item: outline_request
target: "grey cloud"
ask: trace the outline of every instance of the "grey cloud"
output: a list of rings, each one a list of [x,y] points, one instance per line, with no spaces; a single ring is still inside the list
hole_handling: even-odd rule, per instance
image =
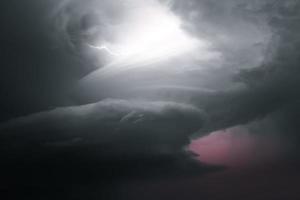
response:
[[[264,1],[204,1],[189,1],[188,3],[180,1],[173,1],[173,10],[185,20],[186,29],[197,37],[205,38],[213,42],[215,48],[223,54],[222,66],[216,67],[217,63],[211,64],[214,66],[190,72],[183,70],[178,73],[170,72],[162,66],[164,73],[160,73],[156,70],[142,70],[123,72],[105,81],[98,81],[85,87],[80,87],[83,102],[98,100],[105,97],[128,98],[132,97],[143,99],[166,100],[182,102],[195,105],[202,108],[207,114],[206,122],[199,133],[203,133],[241,124],[246,124],[254,120],[261,119],[297,101],[299,95],[294,86],[299,85],[298,72],[298,28],[297,23],[299,19],[297,9],[298,3],[294,1],[281,2],[268,0]],[[199,91],[192,90],[194,88],[205,88]],[[169,63],[165,65],[174,65],[174,63]],[[165,88],[164,85],[173,85]]]
[[[278,1],[250,1],[242,0],[218,1],[174,1],[174,11],[188,22],[184,28],[192,34],[215,42],[214,48],[223,53],[222,62],[202,63],[193,63],[196,67],[169,72],[164,66],[159,67],[161,71],[131,71],[122,73],[105,82],[99,82],[90,88],[86,88],[76,97],[83,103],[100,100],[100,102],[81,106],[59,108],[16,119],[0,125],[1,159],[6,170],[2,170],[1,175],[13,168],[13,176],[8,175],[4,182],[9,181],[11,177],[25,176],[24,183],[33,177],[40,181],[64,177],[71,183],[78,179],[88,181],[96,178],[110,180],[114,171],[116,177],[124,172],[130,175],[139,174],[148,174],[149,168],[162,168],[159,174],[165,174],[172,169],[176,172],[176,166],[195,166],[200,167],[181,150],[188,144],[191,136],[196,133],[201,136],[213,131],[238,125],[242,125],[253,133],[262,134],[267,133],[286,136],[294,142],[292,149],[298,157],[299,135],[299,69],[299,4],[296,0]],[[94,27],[102,23],[109,23],[103,13],[96,13],[87,1],[63,1],[52,16],[56,19],[59,32],[67,44],[80,54],[86,51],[81,44],[90,40],[101,32],[102,37],[108,37],[108,33]],[[108,97],[122,98],[127,100],[101,100]],[[91,64],[89,58],[83,65],[88,68]],[[79,9],[83,9],[79,16],[72,17]],[[94,97],[84,97],[85,93],[93,93]],[[100,22],[94,19],[103,14]],[[169,65],[182,64],[176,61]],[[201,65],[201,70],[197,69],[197,64]],[[55,70],[60,72],[59,65]],[[107,8],[111,4],[107,0]],[[105,1],[101,1],[105,7]]]
[[[247,84],[247,86],[253,90],[264,88],[276,94],[277,98],[270,98],[267,92],[264,95],[266,105],[275,104],[281,104],[282,106],[270,113],[268,117],[272,122],[272,126],[277,130],[276,132],[286,137],[294,143],[292,153],[300,154],[296,147],[299,142],[298,127],[297,119],[299,118],[299,102],[300,94],[298,88],[300,84],[299,73],[299,37],[300,26],[298,25],[300,20],[299,9],[300,5],[298,1],[278,1],[274,9],[262,8],[262,12],[269,14],[269,22],[274,33],[274,37],[272,45],[270,45],[269,50],[271,53],[270,58],[259,68],[243,71],[239,74],[238,79]],[[264,129],[265,125],[262,125],[262,129]]]
[[[244,88],[234,91],[217,93],[211,96],[199,99],[195,98],[194,102],[199,105],[204,105],[204,110],[209,113],[210,119],[206,129],[204,125],[203,131],[210,131],[216,129],[228,128],[237,124],[243,124],[250,129],[256,127],[254,132],[262,134],[265,132],[273,132],[274,135],[279,135],[289,142],[292,147],[290,154],[299,154],[298,148],[296,147],[299,143],[299,129],[297,121],[299,117],[299,98],[300,96],[298,88],[300,84],[299,80],[299,41],[298,37],[299,33],[299,2],[293,1],[266,1],[266,6],[261,6],[257,11],[265,15],[273,34],[272,40],[268,47],[263,64],[254,68],[241,70],[234,78],[237,82],[244,84]]]
[[[97,103],[75,107],[58,108],[48,112],[44,112],[17,119],[2,125],[1,128],[1,136],[5,145],[11,145],[7,148],[14,147],[25,147],[34,144],[42,144],[53,145],[57,144],[79,142],[95,144],[105,147],[100,154],[146,154],[175,153],[181,151],[184,145],[188,144],[189,140],[188,136],[197,130],[202,127],[204,115],[202,111],[195,107],[188,105],[170,102],[149,102],[137,101],[115,100],[105,100]]]
[[[198,175],[212,171],[223,169],[221,168],[202,164],[194,159],[193,155],[183,149],[189,142],[189,136],[200,128],[204,121],[204,114],[202,110],[190,105],[171,102],[158,102],[118,100],[108,99],[96,103],[80,106],[59,108],[23,117],[1,124],[0,129],[1,146],[0,158],[3,163],[0,174],[3,180],[16,187],[16,184],[31,186],[35,188],[37,182],[42,189],[48,187],[52,188],[64,186],[69,183],[68,189],[73,188],[78,184],[92,183],[99,185],[106,185],[113,181],[141,178],[155,178],[181,176]],[[102,188],[98,193],[102,192]]]
[[[223,90],[235,84],[231,80],[232,75],[241,69],[249,69],[260,66],[264,61],[266,57],[265,53],[269,44],[273,34],[269,25],[266,19],[265,13],[260,13],[257,11],[265,5],[265,3],[254,1],[232,0],[234,1],[212,1],[202,0],[200,1],[189,1],[188,3],[181,1],[174,1],[173,7],[174,11],[185,20],[185,29],[197,37],[206,39],[212,42],[214,49],[222,54],[222,63],[213,63],[213,67],[204,68],[206,72],[213,81],[209,82],[209,87],[214,87]]]
[[[142,143],[135,151],[141,148],[165,149],[164,145],[169,142],[173,149],[178,149],[188,143],[188,136],[199,129],[201,133],[229,127],[240,124],[244,124],[271,114],[277,110],[284,108],[292,110],[293,105],[297,105],[299,94],[295,88],[299,85],[298,70],[299,55],[298,26],[299,17],[297,10],[299,4],[294,1],[287,1],[280,3],[273,1],[256,1],[250,2],[242,1],[192,1],[188,3],[181,1],[174,1],[173,7],[175,12],[188,22],[185,28],[197,36],[206,38],[216,43],[215,48],[224,54],[224,66],[217,68],[189,72],[184,70],[178,73],[165,71],[166,75],[155,71],[149,72],[136,72],[134,81],[127,81],[126,77],[128,73],[124,73],[109,80],[106,84],[95,84],[95,89],[103,96],[94,98],[97,100],[108,97],[129,98],[123,101],[106,101],[95,104],[78,107],[62,108],[52,111],[33,115],[4,125],[11,135],[4,134],[7,140],[14,140],[17,134],[23,141],[19,140],[19,145],[43,142],[48,145],[77,144],[81,142],[96,142],[108,144],[118,137],[122,138],[129,135],[139,138],[141,131],[146,138],[152,138],[147,141],[141,139]],[[72,45],[80,45],[82,39],[88,39],[83,35],[88,34],[92,40],[93,27],[102,22],[94,21],[96,17],[88,13],[93,10],[93,5],[100,3],[106,8],[113,7],[109,1],[94,1],[90,4],[77,1],[64,1],[56,10],[54,14],[63,37]],[[207,113],[204,125],[202,111],[194,107],[176,103],[155,103],[129,100],[130,94],[134,94],[136,98],[177,101],[197,106]],[[245,85],[240,89],[234,91],[232,77],[242,68],[246,69],[239,73],[235,78],[239,84]],[[108,18],[101,12],[103,23],[108,23]],[[72,17],[79,9],[83,9],[77,17]],[[153,135],[158,136],[159,141],[152,140]],[[205,88],[196,92],[194,88]],[[82,100],[89,103],[90,98]],[[110,15],[116,13],[109,10]],[[265,50],[270,56],[263,54]],[[147,76],[138,76],[147,73]],[[173,85],[165,88],[164,85]],[[100,130],[101,134],[94,133]],[[105,37],[109,35],[103,33]]]

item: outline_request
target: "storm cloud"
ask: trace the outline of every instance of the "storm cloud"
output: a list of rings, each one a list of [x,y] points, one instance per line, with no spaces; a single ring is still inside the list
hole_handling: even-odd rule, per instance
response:
[[[130,4],[123,4],[119,1],[97,0],[82,1],[78,0],[50,1],[44,4],[32,1],[26,5],[34,11],[30,14],[19,12],[28,22],[29,29],[16,20],[3,24],[1,55],[2,68],[1,91],[1,121],[0,128],[1,158],[5,163],[3,172],[13,171],[7,174],[2,173],[3,180],[8,181],[13,177],[11,184],[22,180],[21,185],[25,185],[31,175],[35,174],[32,184],[36,181],[54,183],[63,178],[62,184],[76,182],[76,178],[81,182],[103,179],[110,181],[117,179],[148,176],[155,174],[159,177],[169,173],[173,176],[179,171],[183,174],[204,173],[216,168],[199,163],[187,148],[192,140],[205,137],[211,133],[226,135],[226,130],[234,130],[235,134],[228,134],[234,141],[239,141],[245,132],[257,142],[269,143],[279,138],[281,142],[273,152],[279,152],[278,148],[285,148],[288,157],[299,158],[299,134],[298,120],[300,116],[299,72],[300,50],[299,36],[300,4],[297,0],[278,1],[274,0],[253,1],[239,0],[219,1],[215,0],[165,1],[154,1],[165,8],[181,21],[180,30],[193,39],[203,41],[207,46],[176,58],[140,65],[134,63],[118,64],[113,73],[103,70],[112,58],[108,51],[99,51],[91,46],[95,41],[114,43],[116,32],[126,38],[126,32],[119,29],[128,12],[138,6],[146,6],[143,2],[134,1]],[[14,13],[2,12],[3,17],[12,19],[25,3],[15,3],[17,6]],[[51,171],[50,175],[45,175],[49,167]],[[259,158],[268,159],[262,154]],[[272,159],[277,157],[272,154]]]
[[[7,144],[17,148],[34,144],[49,145],[66,145],[78,142],[85,144],[98,144],[100,149],[103,145],[103,148],[99,153],[108,156],[114,153],[118,155],[135,154],[171,154],[180,151],[188,142],[188,135],[198,130],[202,126],[204,118],[204,113],[199,109],[190,105],[168,102],[149,102],[137,101],[115,100],[105,100],[97,103],[75,107],[58,108],[52,111],[35,114],[30,116],[17,119],[2,125],[1,128],[3,147]]]
[[[181,150],[183,146],[187,144],[191,135],[197,135],[202,136],[214,131],[238,125],[245,125],[253,121],[260,120],[279,110],[286,110],[297,104],[299,95],[294,86],[298,84],[297,69],[297,26],[293,26],[298,18],[295,8],[298,4],[293,1],[282,3],[267,1],[260,2],[230,1],[219,3],[212,1],[191,1],[185,5],[178,1],[173,1],[168,4],[175,14],[185,20],[184,29],[192,35],[211,41],[213,49],[211,51],[217,53],[221,57],[213,57],[207,61],[192,60],[192,62],[181,59],[162,63],[152,68],[124,70],[107,78],[101,78],[85,79],[79,82],[79,86],[72,95],[73,101],[84,103],[99,101],[94,106],[90,105],[57,109],[53,111],[37,114],[11,122],[11,129],[15,129],[19,132],[18,127],[22,124],[26,127],[37,127],[33,132],[27,130],[25,141],[37,140],[59,140],[56,142],[85,141],[82,137],[92,137],[96,135],[87,133],[101,130],[102,134],[98,135],[103,143],[112,141],[111,136],[125,138],[131,134],[135,137],[143,133],[149,136],[148,140],[140,140],[149,142],[151,146],[160,149],[168,149],[168,145],[174,149]],[[64,1],[54,6],[51,17],[60,37],[67,40],[67,44],[80,54],[87,49],[79,47],[88,41],[93,34],[107,37],[111,34],[97,33],[101,30],[108,30],[107,26],[118,23],[126,5],[114,5],[118,2],[94,1],[83,3],[79,1]],[[190,115],[190,110],[181,110],[183,119],[175,116],[178,112],[165,112],[164,104],[178,109],[183,105],[195,112],[204,112],[201,117]],[[47,139],[43,139],[38,133],[43,130]],[[106,98],[116,98],[125,100],[116,100],[102,101]],[[156,145],[153,138],[161,138],[162,144],[159,139]],[[157,113],[152,109],[162,109],[161,113]],[[32,124],[24,123],[28,120],[33,120]],[[148,148],[141,144],[138,148]],[[88,61],[85,65],[94,65]],[[111,114],[106,109],[113,109]],[[102,7],[101,11],[93,9]],[[63,120],[69,123],[62,124]],[[161,105],[154,103],[160,101]],[[96,124],[95,119],[100,119]],[[168,66],[179,66],[174,68]],[[295,37],[295,41],[290,40]]]

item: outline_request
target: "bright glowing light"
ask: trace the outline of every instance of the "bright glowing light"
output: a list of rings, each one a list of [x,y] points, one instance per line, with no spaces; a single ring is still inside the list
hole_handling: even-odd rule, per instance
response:
[[[168,4],[163,3],[158,0],[149,0],[145,1],[135,0],[123,0],[125,7],[126,13],[118,23],[109,26],[109,39],[106,40],[102,38],[92,44],[89,44],[90,48],[98,50],[101,57],[106,54],[109,62],[103,67],[95,71],[82,79],[80,84],[87,85],[92,84],[101,80],[112,77],[123,72],[127,72],[130,70],[140,69],[161,68],[162,66],[171,70],[176,70],[176,62],[186,60],[191,63],[194,61],[198,62],[211,60],[220,57],[218,53],[211,49],[211,42],[194,37],[187,33],[183,28],[183,23],[181,19],[173,13]]]
[[[113,65],[118,65],[118,63],[122,63],[123,65],[144,64],[156,62],[168,59],[172,57],[178,56],[194,50],[198,47],[203,47],[207,45],[207,43],[198,39],[193,38],[184,31],[181,27],[182,24],[180,19],[170,11],[166,4],[159,3],[158,1],[150,1],[148,2],[139,3],[129,10],[128,14],[115,29],[116,34],[113,42],[108,41],[97,44],[90,45],[90,47],[105,51],[112,55],[113,55],[112,61]]]

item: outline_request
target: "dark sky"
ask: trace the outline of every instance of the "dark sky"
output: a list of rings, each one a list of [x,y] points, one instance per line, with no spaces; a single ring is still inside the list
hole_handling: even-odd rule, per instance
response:
[[[300,144],[299,130],[300,110],[299,78],[300,48],[300,2],[293,0],[278,1],[274,0],[247,1],[243,0],[170,0],[137,1],[105,0],[31,0],[25,1],[11,0],[0,4],[1,29],[0,34],[0,142],[1,171],[0,176],[0,195],[9,195],[11,199],[232,199],[299,199],[300,195],[297,190]],[[155,23],[158,15],[160,23],[174,22],[174,31],[162,40],[151,38],[167,30]],[[187,36],[193,44],[205,44],[182,54],[178,41],[183,41]],[[139,53],[129,56],[116,51],[121,46],[128,52],[136,47]],[[105,45],[104,49],[99,50],[92,45]],[[160,49],[164,49],[162,57],[156,57]]]

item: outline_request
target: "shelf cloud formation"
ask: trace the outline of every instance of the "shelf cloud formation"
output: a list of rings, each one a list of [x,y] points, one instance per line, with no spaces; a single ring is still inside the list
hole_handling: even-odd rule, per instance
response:
[[[237,165],[257,165],[289,158],[298,158],[300,152],[298,120],[300,116],[299,40],[300,2],[293,0],[280,1],[274,0],[261,0],[257,1],[235,0],[220,1],[216,0],[152,0],[148,1],[130,0],[71,0],[38,2],[33,0],[26,3],[14,1],[16,11],[12,13],[3,12],[1,18],[10,18],[17,13],[29,22],[26,27],[17,20],[3,23],[4,29],[1,38],[3,49],[1,91],[3,95],[0,107],[2,111],[0,128],[1,156],[6,170],[13,169],[12,173],[1,173],[5,181],[9,181],[13,173],[17,173],[25,183],[28,179],[26,172],[38,171],[35,181],[57,183],[57,177],[66,177],[62,184],[72,182],[74,174],[78,173],[78,182],[101,179],[122,180],[134,177],[161,177],[165,175],[175,176],[179,170],[184,176],[196,173],[200,174]],[[27,13],[20,11],[26,5],[33,12]],[[48,165],[52,170],[50,176],[44,176]],[[112,178],[106,173],[118,173]]]

